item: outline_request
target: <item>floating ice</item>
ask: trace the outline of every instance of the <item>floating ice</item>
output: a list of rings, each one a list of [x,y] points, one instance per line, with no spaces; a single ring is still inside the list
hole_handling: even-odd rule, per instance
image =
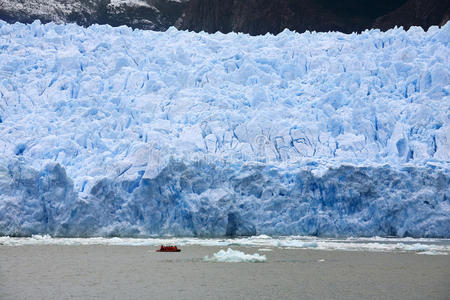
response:
[[[440,255],[446,255],[448,254],[444,252],[432,251],[425,251],[423,252],[419,252],[416,254],[425,255],[433,255],[431,256]]]
[[[243,252],[229,248],[225,251],[226,250],[220,250],[220,251],[216,253],[211,257],[206,256],[203,261],[214,262],[234,262],[232,263],[241,262],[265,262],[267,259],[265,255],[260,255],[256,253],[252,255],[251,254],[247,254]]]
[[[258,248],[257,251],[271,251],[275,248],[292,249],[329,250],[352,251],[393,252],[409,252],[428,255],[448,255],[450,252],[450,240],[446,239],[435,239],[391,238],[376,239],[359,238],[337,239],[287,236],[285,237],[267,237],[263,239],[257,237],[253,237],[226,239],[178,238],[106,238],[102,237],[92,238],[53,238],[49,236],[34,235],[29,238],[15,238],[6,236],[0,237],[0,245],[9,246],[40,245],[97,245],[120,246],[153,246],[158,247],[162,244],[172,244],[182,246],[188,246],[192,245],[210,247],[230,247],[234,246]]]
[[[308,241],[290,240],[279,240],[277,244],[278,247],[285,247],[304,248],[314,248],[318,247],[318,243],[315,241]]]
[[[202,236],[270,235],[450,237],[450,126],[449,119],[450,103],[449,48],[450,24],[424,32],[421,28],[366,31],[361,34],[319,33],[298,34],[287,30],[278,35],[211,34],[176,31],[155,32],[96,25],[86,28],[71,24],[9,24],[0,21],[0,234],[18,236],[41,234],[64,237],[116,236],[127,237],[146,237],[155,235]]]

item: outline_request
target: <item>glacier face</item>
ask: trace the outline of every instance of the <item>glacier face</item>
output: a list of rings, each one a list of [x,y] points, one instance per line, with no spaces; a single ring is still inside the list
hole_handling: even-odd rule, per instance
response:
[[[377,235],[450,237],[450,150],[450,97],[449,56],[450,24],[440,28],[380,31],[374,30],[360,34],[283,32],[277,36],[269,35],[253,37],[242,34],[214,34],[183,32],[172,28],[165,32],[139,31],[124,27],[41,24],[7,24],[0,21],[0,235],[50,234],[57,236],[128,236],[173,235],[208,236],[270,234],[301,234],[331,236],[368,236]]]

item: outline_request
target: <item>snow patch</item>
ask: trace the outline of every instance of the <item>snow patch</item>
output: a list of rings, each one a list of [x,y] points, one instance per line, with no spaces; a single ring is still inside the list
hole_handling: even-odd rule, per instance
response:
[[[153,8],[153,7],[144,1],[138,0],[111,0],[110,4],[107,5],[109,6],[116,7],[125,5],[128,6],[144,7]]]

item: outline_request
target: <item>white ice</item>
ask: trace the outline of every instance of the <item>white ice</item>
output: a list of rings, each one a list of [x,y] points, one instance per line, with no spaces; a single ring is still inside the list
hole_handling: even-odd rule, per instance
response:
[[[230,262],[234,263],[239,262],[265,262],[267,259],[265,255],[260,255],[257,253],[253,254],[247,254],[243,252],[229,248],[226,250],[220,250],[219,252],[215,253],[210,257],[206,256],[203,261],[212,262]]]

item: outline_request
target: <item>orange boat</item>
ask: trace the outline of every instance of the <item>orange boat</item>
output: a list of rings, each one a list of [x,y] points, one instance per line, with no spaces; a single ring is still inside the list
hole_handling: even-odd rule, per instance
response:
[[[178,246],[165,246],[161,245],[160,249],[155,251],[160,252],[180,252],[181,250],[176,247]]]

